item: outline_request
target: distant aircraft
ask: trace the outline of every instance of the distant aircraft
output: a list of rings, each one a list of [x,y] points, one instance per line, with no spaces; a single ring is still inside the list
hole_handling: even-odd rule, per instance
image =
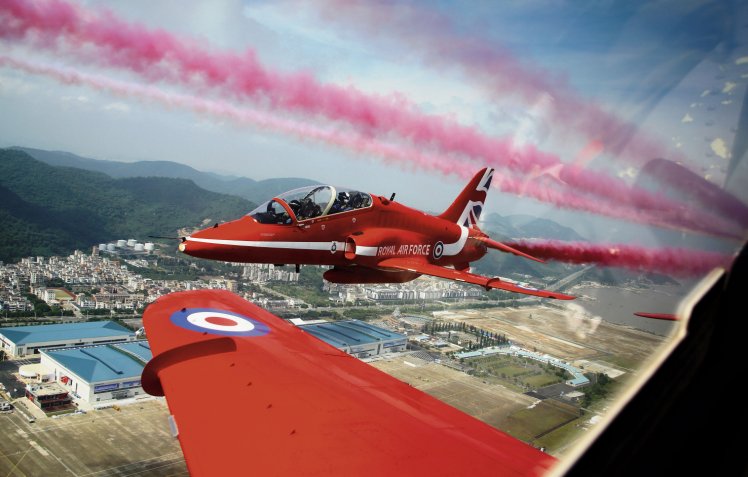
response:
[[[325,185],[310,186],[284,193],[263,204],[240,219],[208,228],[183,238],[178,250],[196,257],[234,262],[255,263],[296,264],[297,270],[301,264],[329,265],[334,267],[323,274],[326,280],[336,283],[402,283],[426,275],[480,285],[488,290],[492,288],[541,297],[569,300],[574,296],[538,289],[506,279],[484,277],[469,272],[470,262],[480,259],[491,248],[541,262],[541,260],[489,238],[477,225],[494,171],[488,167],[477,173],[447,210],[436,217],[394,202],[394,194],[389,199],[358,191]]]
[[[142,386],[150,395],[167,396],[172,433],[179,439],[190,475],[194,477],[224,475],[401,475],[448,476],[541,475],[557,461],[552,457],[500,431],[339,350],[232,293],[218,290],[202,290],[168,294],[147,307],[143,320],[153,356],[143,371]]]
[[[660,320],[671,321],[678,321],[678,317],[676,315],[667,313],[659,313],[639,312],[635,312],[634,315],[647,318]]]

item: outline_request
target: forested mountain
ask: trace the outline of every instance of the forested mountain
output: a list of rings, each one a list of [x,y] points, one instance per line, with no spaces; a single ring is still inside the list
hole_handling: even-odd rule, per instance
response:
[[[208,172],[203,172],[186,165],[170,161],[140,161],[132,163],[92,159],[61,151],[51,151],[22,147],[14,147],[10,149],[23,151],[38,160],[53,166],[61,166],[72,167],[104,173],[114,178],[139,177],[163,177],[187,179],[191,180],[200,187],[209,191],[238,196],[257,203],[261,203],[283,192],[308,185],[317,184],[317,182],[309,179],[297,178],[276,178],[257,181],[244,177],[227,176]]]
[[[68,167],[54,167],[36,160],[24,152],[14,149],[0,149],[0,260],[9,261],[31,255],[65,254],[77,248],[86,248],[101,242],[133,237],[144,239],[147,235],[175,235],[178,228],[199,225],[206,218],[212,222],[238,218],[255,207],[255,203],[236,197],[203,190],[190,180],[154,177],[114,179],[104,174]]]

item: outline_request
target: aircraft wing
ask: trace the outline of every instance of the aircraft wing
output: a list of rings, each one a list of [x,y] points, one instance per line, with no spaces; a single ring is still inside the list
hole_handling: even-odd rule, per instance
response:
[[[382,260],[378,264],[379,267],[389,268],[406,271],[416,272],[421,274],[479,285],[487,289],[494,288],[528,295],[565,300],[574,300],[576,297],[569,295],[523,286],[519,284],[510,282],[497,277],[492,278],[440,266],[436,265],[420,260],[409,258],[390,258]]]
[[[203,290],[174,293],[163,297],[148,307],[143,319],[153,357],[144,370],[142,380],[145,391],[165,396],[191,476],[239,475],[539,475],[555,463],[555,459],[342,352],[268,312],[227,291]]]
[[[670,321],[678,321],[678,317],[676,315],[669,313],[659,313],[639,312],[635,312],[634,315],[647,318],[654,319]]]

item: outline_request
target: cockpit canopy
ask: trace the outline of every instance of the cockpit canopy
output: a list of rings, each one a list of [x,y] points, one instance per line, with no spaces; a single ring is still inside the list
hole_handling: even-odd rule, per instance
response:
[[[315,185],[301,188],[286,192],[261,205],[248,214],[258,222],[265,224],[291,224],[294,220],[301,221],[350,211],[365,208],[371,206],[372,199],[370,194],[345,188],[323,185]],[[293,215],[289,214],[290,210]]]

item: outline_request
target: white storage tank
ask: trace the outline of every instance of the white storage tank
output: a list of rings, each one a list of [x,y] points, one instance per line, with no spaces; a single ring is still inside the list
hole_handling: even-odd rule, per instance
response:
[[[130,247],[134,247],[136,244],[136,239],[129,239],[127,242],[127,246]]]
[[[115,251],[115,244],[111,243],[109,244],[106,245],[107,250],[111,252],[114,251]]]
[[[121,248],[125,247],[127,243],[126,240],[121,240],[123,239],[119,240],[118,240],[116,244],[117,247]]]
[[[139,252],[143,252],[144,250],[144,245],[141,243],[136,243],[134,246],[134,251]]]
[[[107,244],[105,243],[101,243],[100,245],[99,243],[98,249],[101,251],[105,251],[107,248]]]
[[[154,250],[154,244],[152,243],[145,243],[144,248],[144,250],[150,252]]]

